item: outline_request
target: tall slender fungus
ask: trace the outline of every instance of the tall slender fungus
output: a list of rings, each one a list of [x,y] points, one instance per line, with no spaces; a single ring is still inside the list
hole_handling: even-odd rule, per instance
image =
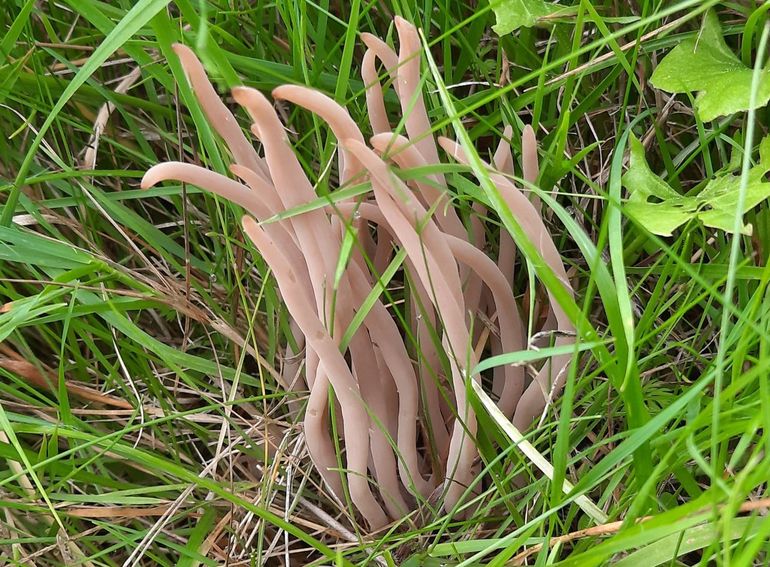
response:
[[[251,131],[260,141],[265,155],[258,154],[208,80],[203,67],[191,50],[178,44],[174,49],[208,121],[231,149],[233,178],[190,164],[175,162],[157,164],[146,173],[141,186],[148,187],[169,179],[191,183],[238,204],[247,212],[242,227],[271,269],[288,311],[298,352],[286,349],[288,359],[302,356],[304,364],[285,364],[285,383],[297,390],[310,389],[304,413],[304,431],[309,454],[328,488],[343,502],[346,485],[353,505],[374,531],[405,516],[438,494],[447,513],[460,503],[477,475],[476,418],[467,398],[467,380],[481,380],[473,371],[485,349],[494,354],[528,349],[527,336],[513,289],[516,246],[509,234],[501,229],[497,259],[484,253],[486,209],[478,203],[467,218],[451,205],[452,194],[443,175],[433,174],[403,182],[394,172],[396,166],[405,169],[439,165],[439,146],[461,164],[469,162],[464,150],[450,139],[435,140],[420,88],[420,40],[414,26],[397,17],[398,53],[372,35],[361,36],[367,47],[362,63],[371,133],[370,145],[347,111],[322,93],[300,86],[280,86],[272,96],[307,109],[326,122],[339,141],[339,184],[369,182],[371,190],[358,200],[332,198],[329,206],[261,225],[275,215],[317,199],[312,184],[297,159],[272,104],[261,92],[241,86],[231,94],[253,120]],[[553,357],[531,377],[522,366],[496,368],[492,388],[502,411],[520,428],[527,428],[561,389],[569,356]],[[510,179],[515,164],[507,141],[500,142],[488,174],[528,236],[555,275],[571,290],[562,260],[540,216],[540,201],[526,197]],[[403,310],[381,300],[366,303],[396,252],[404,254],[404,265],[395,277],[403,282]],[[535,133],[528,125],[522,133],[522,177],[531,184],[539,177]],[[377,64],[392,83],[400,103],[405,133],[392,133]],[[550,293],[547,329],[557,330],[555,344],[573,342],[574,327]],[[360,236],[340,277],[337,270],[348,223]],[[331,428],[330,387],[337,405],[337,427]],[[337,446],[344,446],[344,470],[339,472]],[[354,320],[359,322],[349,340],[342,342]],[[513,129],[507,126],[503,136],[510,138]]]

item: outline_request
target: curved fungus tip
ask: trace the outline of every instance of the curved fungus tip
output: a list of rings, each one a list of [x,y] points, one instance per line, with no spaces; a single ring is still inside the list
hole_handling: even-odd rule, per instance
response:
[[[534,183],[537,179],[539,175],[539,169],[537,147],[537,142],[535,132],[531,125],[527,124],[522,131],[522,155],[523,177],[526,182],[530,183]]]
[[[152,187],[157,183],[152,180],[151,174],[152,172],[152,168],[146,172],[142,179],[140,183],[140,188],[144,190],[148,189]]]
[[[140,189],[148,189],[163,181],[174,179],[174,171],[180,166],[184,166],[184,162],[164,162],[155,165],[145,172],[140,183]]]
[[[171,45],[172,49],[180,58],[185,55],[189,55],[194,57],[194,54],[191,48],[182,43],[176,42]]]
[[[281,100],[290,99],[294,90],[295,85],[286,84],[288,85],[280,85],[272,90],[271,93],[272,98],[276,100]]]
[[[382,41],[372,34],[367,32],[363,32],[359,35],[362,41],[366,47],[371,49],[376,43]]]
[[[391,132],[385,132],[377,134],[370,137],[369,141],[371,146],[376,150],[380,152],[384,152],[391,147],[397,146],[400,147],[404,141],[408,144],[408,140],[402,136]]]
[[[248,110],[257,109],[264,111],[266,107],[272,111],[272,105],[262,92],[251,87],[243,86],[236,86],[231,89],[231,94],[236,102]]]
[[[527,124],[523,127],[522,134],[522,135],[526,135],[534,139],[535,135],[534,130],[531,124]],[[505,127],[510,129],[510,125],[509,125]]]
[[[396,15],[394,18],[394,22],[397,28],[404,28],[415,29],[413,25],[405,19],[403,17]]]
[[[290,84],[285,84],[274,88],[271,92],[271,96],[275,99],[282,100],[291,100],[309,90],[308,88],[303,86]]]
[[[459,155],[458,152],[458,145],[455,141],[443,136],[439,136],[437,139],[437,142],[442,149],[449,155],[455,158]]]
[[[257,221],[252,217],[248,215],[243,215],[241,218],[241,224],[245,231],[249,231],[253,230],[258,227]]]

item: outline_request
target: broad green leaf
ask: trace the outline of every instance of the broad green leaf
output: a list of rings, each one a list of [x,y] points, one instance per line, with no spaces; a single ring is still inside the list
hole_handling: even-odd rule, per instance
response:
[[[631,137],[630,166],[621,182],[630,194],[624,210],[652,233],[663,236],[670,236],[675,229],[692,219],[698,219],[706,226],[732,233],[739,193],[740,176],[729,173],[724,173],[711,180],[699,194],[688,196],[680,195],[650,169],[645,157],[644,148],[637,138]],[[760,143],[760,162],[749,170],[748,181],[742,215],[770,196],[770,183],[764,181],[763,177],[770,169],[770,135]],[[751,234],[752,225],[744,225],[743,234]]]
[[[490,3],[496,17],[496,23],[492,29],[500,36],[513,32],[521,27],[532,27],[539,23],[545,18],[552,16],[559,12],[565,11],[564,7],[554,3],[543,0],[491,0]]]
[[[645,157],[644,147],[638,139],[632,135],[630,139],[630,166],[622,179],[622,184],[630,194],[625,207],[626,212],[640,222],[652,233],[665,236],[670,236],[674,229],[687,222],[697,211],[687,197],[683,197],[656,175],[650,169]]]
[[[752,69],[743,64],[725,43],[718,18],[713,11],[708,11],[699,33],[683,41],[670,52],[657,66],[650,80],[656,88],[673,93],[698,92],[695,105],[703,121],[710,121],[718,117],[749,109],[752,83]],[[765,106],[770,99],[770,70],[762,70],[756,101],[756,108]]]

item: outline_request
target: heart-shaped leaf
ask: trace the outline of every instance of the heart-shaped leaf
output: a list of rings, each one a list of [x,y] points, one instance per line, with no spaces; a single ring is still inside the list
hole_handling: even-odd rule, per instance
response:
[[[713,11],[708,11],[704,18],[703,24],[698,34],[683,41],[659,62],[649,82],[657,88],[672,93],[699,92],[695,106],[703,121],[709,121],[721,116],[748,110],[750,106],[750,96],[752,85],[752,69],[743,64],[725,43],[718,18]],[[756,100],[756,108],[766,105],[770,98],[770,71],[762,70]]]
[[[624,208],[626,212],[652,233],[663,236],[670,236],[674,230],[692,219],[698,219],[706,226],[732,233],[736,213],[741,179],[739,175],[724,173],[709,181],[702,191],[696,195],[685,196],[678,193],[650,169],[645,157],[644,146],[632,135],[630,141],[630,165],[621,182],[630,194]],[[758,164],[749,170],[746,192],[741,214],[745,214],[770,196],[770,183],[764,181],[764,176],[770,169],[770,135],[760,143],[760,159]],[[751,235],[752,225],[744,225],[741,232]]]

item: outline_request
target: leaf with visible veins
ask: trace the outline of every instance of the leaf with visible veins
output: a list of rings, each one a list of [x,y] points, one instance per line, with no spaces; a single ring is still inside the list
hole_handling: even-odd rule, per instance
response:
[[[492,29],[500,36],[510,33],[522,27],[533,27],[544,19],[552,16],[559,12],[565,11],[570,9],[554,3],[543,0],[490,0],[491,7],[495,13],[496,23]]]
[[[661,60],[650,79],[652,86],[670,93],[698,92],[695,105],[703,121],[710,121],[718,117],[749,109],[753,70],[742,63],[739,59],[728,47],[723,37],[718,16],[712,11],[708,11],[704,18],[703,24],[698,34],[683,41]],[[756,108],[766,105],[770,99],[770,71],[762,70],[756,100]]]
[[[733,232],[741,179],[739,174],[723,173],[709,181],[702,191],[696,195],[685,196],[678,193],[650,169],[645,157],[644,147],[639,140],[632,135],[630,139],[630,165],[621,182],[630,194],[624,208],[626,212],[649,231],[660,236],[671,236],[674,230],[692,219],[698,219],[706,226],[729,232]],[[749,170],[745,198],[741,213],[745,214],[770,196],[770,183],[764,181],[764,176],[770,169],[770,135],[762,140],[759,150],[760,162]],[[751,235],[752,225],[743,225],[742,233]]]

